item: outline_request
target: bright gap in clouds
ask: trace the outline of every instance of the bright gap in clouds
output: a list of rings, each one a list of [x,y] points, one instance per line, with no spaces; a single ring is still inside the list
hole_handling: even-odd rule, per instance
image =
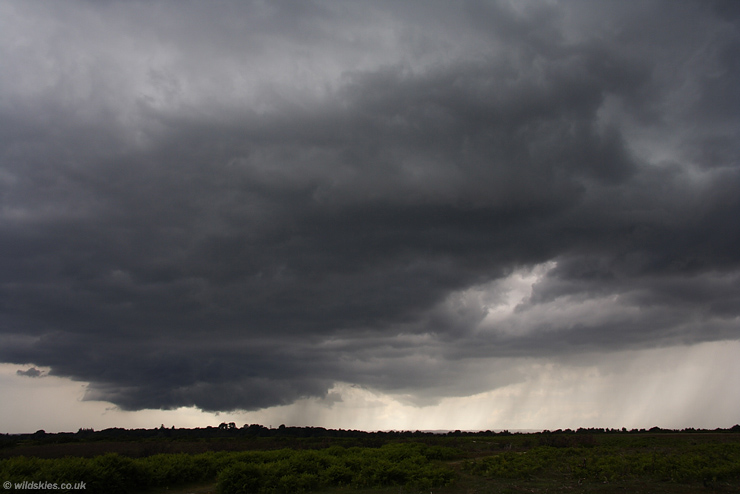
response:
[[[404,397],[338,382],[323,399],[303,399],[292,404],[250,412],[213,414],[190,408],[125,412],[106,402],[84,401],[85,384],[52,376],[28,377],[16,373],[27,368],[8,364],[0,365],[0,386],[6,391],[0,406],[0,417],[14,417],[11,433],[30,432],[43,428],[46,432],[75,431],[82,427],[100,429],[111,427],[152,428],[160,426],[199,427],[234,421],[240,426],[245,423],[258,423],[268,426],[286,425],[369,430],[426,430],[547,429],[589,427],[644,428],[729,427],[740,422],[740,394],[729,392],[740,387],[740,341],[723,341],[687,346],[586,355],[570,361],[539,359],[515,359],[511,361],[526,378],[521,382],[471,396],[446,398],[431,406],[412,406]]]

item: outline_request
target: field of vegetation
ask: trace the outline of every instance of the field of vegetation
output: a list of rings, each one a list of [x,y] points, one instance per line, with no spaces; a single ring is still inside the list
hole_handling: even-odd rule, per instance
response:
[[[216,430],[201,434],[180,433],[116,434],[117,442],[104,433],[71,436],[40,434],[0,439],[0,480],[11,484],[3,486],[6,492],[27,492],[31,482],[55,482],[57,492],[73,492],[76,483],[85,482],[84,493],[129,493],[216,492],[224,494],[269,493],[412,493],[431,492],[443,494],[501,492],[596,492],[603,493],[632,492],[682,493],[697,492],[740,492],[740,427],[721,431],[628,431],[580,430],[520,434],[483,432],[438,434],[424,433],[339,433],[333,431],[293,428],[253,435],[240,430]],[[78,455],[84,445],[97,445],[87,452],[109,450],[105,454]],[[206,452],[146,453],[160,449]]]
[[[233,452],[211,452],[194,455],[182,454],[166,454],[140,458],[129,458],[113,453],[91,458],[70,457],[51,459],[16,457],[2,460],[0,470],[3,480],[16,484],[24,481],[68,483],[72,486],[81,481],[85,482],[85,492],[116,493],[137,492],[157,487],[168,488],[173,486],[202,483],[217,479],[219,492],[228,494],[257,493],[288,493],[305,492],[332,487],[350,486],[356,488],[398,486],[414,490],[427,490],[432,487],[450,485],[455,477],[454,471],[433,460],[452,459],[457,453],[450,448],[430,447],[420,444],[387,444],[380,448],[350,448],[332,447],[321,450],[299,450],[285,449],[273,451]]]

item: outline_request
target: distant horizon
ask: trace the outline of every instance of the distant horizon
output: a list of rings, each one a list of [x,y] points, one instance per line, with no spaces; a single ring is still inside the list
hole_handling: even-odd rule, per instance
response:
[[[645,428],[634,429],[607,427],[597,427],[570,429],[487,429],[482,430],[476,429],[463,430],[459,429],[419,430],[376,430],[344,429],[316,426],[291,426],[285,425],[286,428],[303,429],[323,429],[329,431],[360,432],[369,434],[378,433],[412,434],[416,433],[448,435],[457,433],[466,434],[481,434],[490,433],[500,435],[504,433],[517,434],[568,433],[578,434],[583,432],[588,433],[632,433],[663,432],[695,432],[700,433],[722,431],[735,431],[740,428],[740,424],[736,424],[730,427],[719,427],[711,429],[701,428],[691,428],[673,429],[656,426]],[[162,428],[162,423],[160,427],[130,429],[126,428],[112,427],[99,430],[82,429],[77,431],[58,431],[52,432],[41,429],[33,432],[26,432],[14,433],[0,432],[0,434],[8,436],[34,436],[42,432],[49,435],[64,434],[80,434],[104,432],[110,430],[141,431],[172,430],[200,430],[219,429],[218,425],[214,426],[210,425],[205,427],[183,428],[172,426]],[[274,427],[261,425],[268,430],[280,430],[280,426]],[[234,428],[244,430],[251,423]]]

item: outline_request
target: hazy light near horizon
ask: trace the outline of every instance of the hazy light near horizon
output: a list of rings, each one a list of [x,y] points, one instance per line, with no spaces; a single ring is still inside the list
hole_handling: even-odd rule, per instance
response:
[[[723,341],[687,346],[619,352],[615,354],[594,354],[575,362],[544,362],[528,360],[516,363],[526,380],[472,396],[446,398],[434,405],[414,406],[402,395],[394,395],[345,383],[336,383],[325,397],[301,399],[292,404],[251,412],[211,413],[184,407],[173,410],[122,411],[110,403],[84,400],[85,384],[51,376],[34,378],[17,375],[18,365],[0,364],[0,386],[6,390],[0,406],[0,416],[18,417],[12,427],[1,432],[18,433],[43,429],[50,433],[92,427],[98,430],[110,427],[153,428],[163,424],[168,427],[206,427],[234,421],[239,425],[255,423],[275,427],[279,424],[365,430],[550,430],[581,427],[642,428],[730,427],[740,421],[734,410],[740,409],[740,396],[730,391],[740,386],[740,364],[736,357],[740,351],[740,341]]]

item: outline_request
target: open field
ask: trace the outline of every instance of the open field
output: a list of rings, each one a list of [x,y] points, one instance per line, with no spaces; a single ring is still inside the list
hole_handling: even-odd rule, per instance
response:
[[[63,435],[64,443],[55,442],[57,435],[30,435],[13,443],[6,435],[0,463],[0,480],[13,482],[85,482],[85,492],[187,494],[290,493],[294,492],[390,494],[428,492],[441,494],[508,493],[528,492],[533,493],[634,493],[740,492],[740,434],[735,431],[673,432],[561,431],[530,434],[490,433],[368,433],[321,435],[321,431],[312,431],[308,438],[297,429],[280,434],[240,435],[237,431],[212,433],[212,437],[183,438],[187,435],[174,433],[167,437],[122,437],[112,442],[109,436],[91,434],[77,441]],[[29,490],[12,487],[5,492]]]

